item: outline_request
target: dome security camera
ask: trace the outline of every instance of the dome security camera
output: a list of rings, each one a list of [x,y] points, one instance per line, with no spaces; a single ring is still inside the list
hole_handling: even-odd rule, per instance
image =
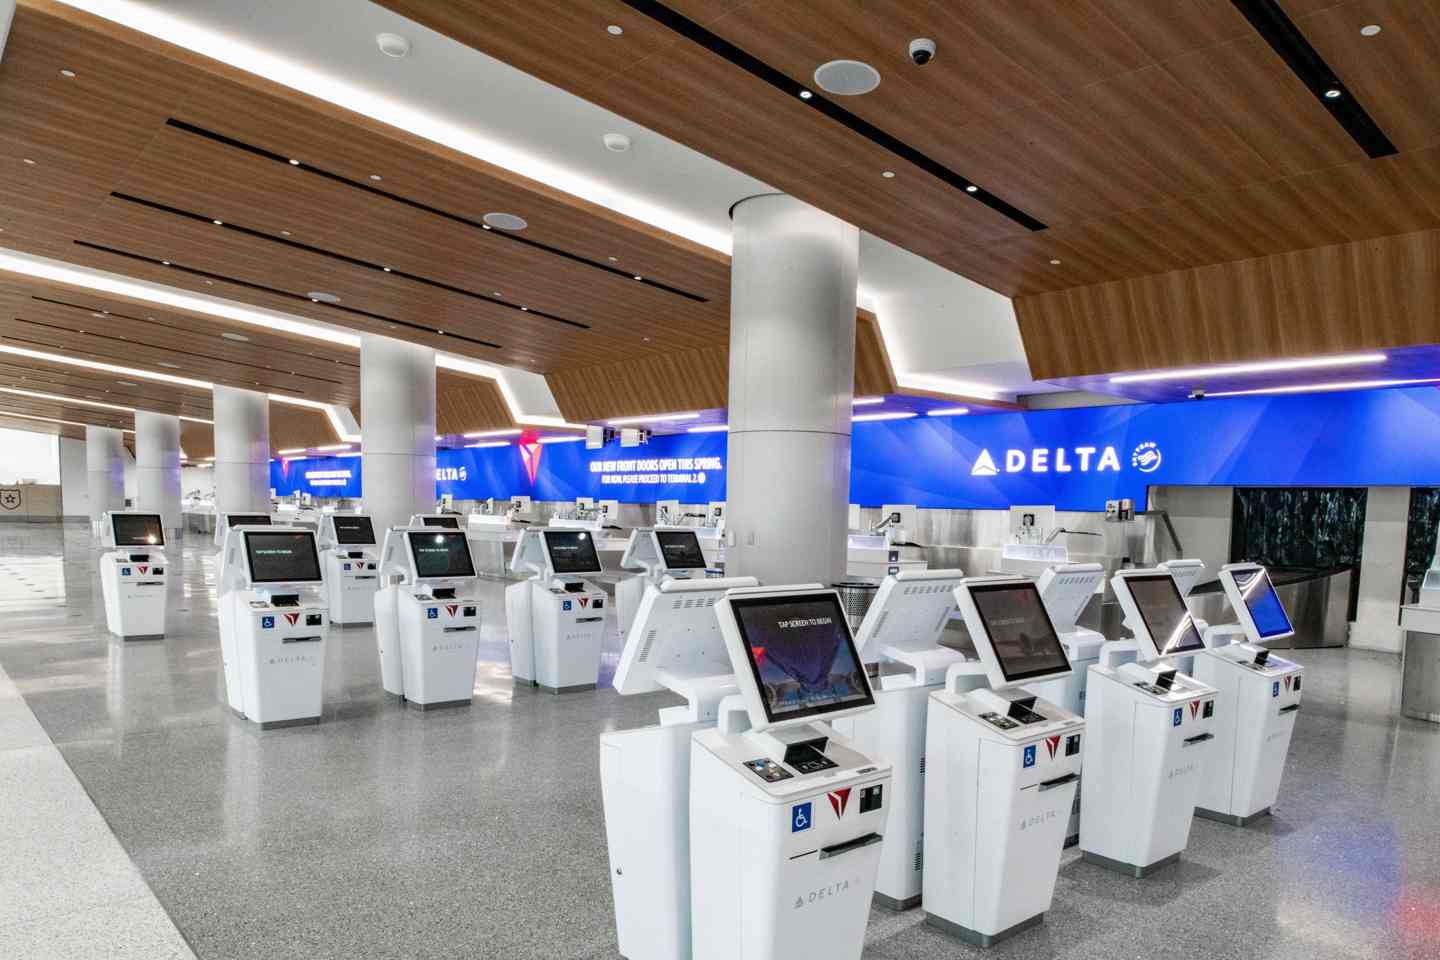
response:
[[[916,65],[923,66],[932,60],[936,52],[936,44],[934,40],[927,38],[918,38],[911,41],[909,45],[909,56]]]

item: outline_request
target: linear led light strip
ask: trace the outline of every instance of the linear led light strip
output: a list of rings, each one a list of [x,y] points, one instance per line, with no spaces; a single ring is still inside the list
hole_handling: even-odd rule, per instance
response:
[[[1377,364],[1385,362],[1387,358],[1384,353],[1365,353],[1303,359],[1266,361],[1251,363],[1220,365],[1111,376],[1109,382],[1118,384],[1190,379],[1204,377],[1236,376],[1285,371]]]
[[[122,405],[68,397],[53,394],[37,392],[5,387],[0,387],[0,393],[21,396],[69,405],[78,405],[133,413],[137,412],[138,408]],[[179,415],[178,419],[193,422],[213,425],[213,420],[183,415]]]
[[[1303,385],[1284,386],[1206,393],[1207,398],[1269,394],[1286,394],[1361,389],[1369,389],[1435,383],[1440,383],[1440,378],[1418,378],[1412,379],[1370,380],[1364,381],[1337,381]]]

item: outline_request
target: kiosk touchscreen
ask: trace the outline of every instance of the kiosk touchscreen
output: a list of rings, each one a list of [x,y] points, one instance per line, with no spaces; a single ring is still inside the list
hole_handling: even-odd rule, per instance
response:
[[[234,711],[265,728],[320,722],[326,640],[328,629],[328,602],[314,531],[305,528],[259,525],[226,527],[224,575],[219,587],[220,633],[228,702]]]
[[[479,638],[478,579],[465,532],[442,527],[414,525],[387,530],[381,566],[384,584],[375,597],[376,629],[383,689],[421,710],[468,705],[472,702]]]
[[[1086,716],[1090,737],[1082,789],[1080,846],[1085,859],[1140,878],[1177,860],[1186,846],[1195,807],[1203,782],[1209,775],[1217,710],[1215,688],[1179,672],[1169,660],[1193,654],[1204,646],[1176,582],[1167,570],[1124,570],[1112,577],[1112,586],[1134,641],[1106,643],[1099,662],[1090,668]]]
[[[603,572],[592,531],[578,529],[532,528],[523,532],[511,560],[511,570],[528,578],[506,588],[506,607],[511,649],[512,676],[517,683],[538,687],[554,694],[594,689],[598,682],[600,653],[604,632],[607,594],[585,576]]]
[[[1238,628],[1214,627],[1204,633],[1206,648],[1193,660],[1196,679],[1217,688],[1216,740],[1210,770],[1201,789],[1196,814],[1242,827],[1270,813],[1277,796],[1300,703],[1303,667],[1276,655],[1261,644],[1293,636],[1293,627],[1264,567],[1256,564],[1233,564],[1223,567],[1218,577],[1238,621]]]
[[[716,728],[694,732],[691,746],[690,811],[691,900],[700,907],[692,911],[692,956],[697,960],[777,960],[800,957],[857,960],[861,956],[892,789],[889,761],[864,753],[834,731],[829,721],[873,708],[874,696],[837,592],[813,585],[730,591],[715,607],[739,692],[721,704]]]
[[[1039,924],[1051,903],[1081,768],[1084,720],[1070,710],[1035,696],[1021,685],[1066,679],[1073,670],[1036,584],[1027,578],[966,578],[955,588],[955,596],[990,685],[962,693],[953,683],[965,674],[953,666],[945,688],[929,696],[926,757],[923,904],[928,922],[971,944],[987,946]]]
[[[100,575],[108,631],[124,640],[152,639],[162,637],[165,631],[167,570],[168,566],[163,550],[165,541],[161,515],[131,511],[107,511],[102,521],[102,548],[110,548],[100,557]]]
[[[411,517],[409,526],[416,526],[433,527],[457,530],[462,529],[460,516],[456,514],[416,514]]]
[[[940,689],[950,666],[967,663],[973,685],[985,682],[979,663],[940,642],[955,607],[954,589],[965,577],[960,570],[903,571],[884,577],[857,633],[857,643],[871,676],[877,709],[834,721],[835,730],[851,739],[860,751],[889,759],[894,766],[886,838],[882,845],[874,900],[892,910],[909,909],[921,903],[924,809],[924,767],[926,760],[926,713],[930,693]]]
[[[639,575],[623,579],[617,584],[615,597],[618,625],[622,637],[627,635],[648,584],[658,583],[667,577],[678,578],[704,577],[707,563],[695,528],[654,528],[633,529],[620,562],[623,569],[637,571]]]
[[[379,584],[379,564],[376,552],[377,543],[372,520],[369,516],[354,514],[326,514],[321,522],[320,543],[328,588],[331,623],[340,625],[373,623],[375,616],[375,594]]]
[[[669,690],[685,698],[685,705],[661,708],[657,726],[601,734],[600,768],[618,940],[621,954],[629,960],[687,960],[690,956],[691,935],[690,912],[689,797],[690,743],[693,732],[714,726],[719,702],[738,690],[715,612],[715,603],[728,589],[757,587],[755,578],[665,579],[647,582],[634,625],[628,635],[612,685],[621,696]]]

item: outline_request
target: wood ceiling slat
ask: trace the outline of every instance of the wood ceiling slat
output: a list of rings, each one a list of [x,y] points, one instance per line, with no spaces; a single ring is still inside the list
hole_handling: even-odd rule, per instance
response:
[[[498,386],[495,381],[444,370],[437,370],[437,433],[458,435],[468,432],[512,428],[516,426]]]

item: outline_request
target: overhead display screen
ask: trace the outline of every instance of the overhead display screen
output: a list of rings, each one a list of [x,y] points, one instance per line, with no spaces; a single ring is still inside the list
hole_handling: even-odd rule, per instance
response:
[[[1070,665],[1035,582],[969,586],[969,590],[1003,675],[1010,682],[1067,671]]]
[[[422,520],[423,525],[427,527],[434,527],[452,529],[459,529],[459,518],[454,516],[424,516]]]
[[[1125,578],[1142,618],[1160,656],[1186,653],[1202,649],[1203,643],[1183,598],[1171,575],[1164,573],[1152,575]]]
[[[467,578],[476,576],[466,536],[459,531],[433,532],[409,531],[408,536],[416,567],[416,576],[420,579],[438,579]]]
[[[1291,622],[1265,570],[1259,569],[1248,571],[1237,571],[1233,577],[1261,640],[1290,635],[1294,632]]]
[[[731,604],[767,718],[773,722],[833,712],[873,704],[873,698],[840,602],[835,593],[733,599]]]
[[[337,545],[375,545],[375,540],[372,518],[364,516],[346,516],[336,515],[332,517]]]
[[[562,574],[600,573],[602,569],[593,539],[587,531],[561,531],[545,530],[543,536],[554,573]]]
[[[253,532],[244,535],[252,582],[257,583],[283,583],[320,582],[322,578],[314,534],[309,532]]]
[[[226,514],[226,522],[228,527],[262,525],[272,525],[271,516],[262,514]]]
[[[707,566],[697,533],[688,531],[659,531],[655,533],[663,561],[668,570],[686,570],[701,569]]]
[[[163,524],[159,514],[137,514],[111,513],[115,547],[164,546]]]

